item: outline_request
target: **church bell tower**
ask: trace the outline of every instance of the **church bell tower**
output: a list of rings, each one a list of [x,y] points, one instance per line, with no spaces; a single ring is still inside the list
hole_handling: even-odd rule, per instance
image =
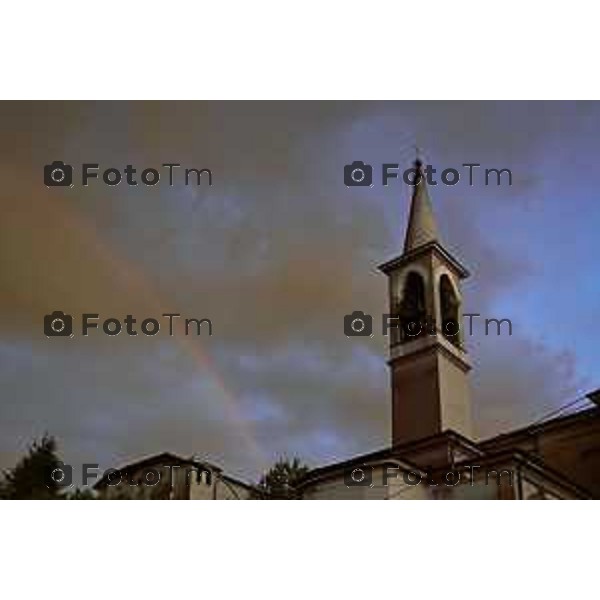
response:
[[[414,186],[403,254],[378,267],[389,279],[390,347],[389,361],[392,389],[392,444],[396,445],[426,437],[450,429],[471,438],[471,413],[468,384],[468,372],[471,367],[464,347],[462,309],[460,282],[470,274],[442,245],[434,217],[421,161],[415,161],[415,174],[419,182]]]

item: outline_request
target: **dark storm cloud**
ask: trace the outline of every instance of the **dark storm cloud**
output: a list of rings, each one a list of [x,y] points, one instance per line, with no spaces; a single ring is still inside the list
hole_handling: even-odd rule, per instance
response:
[[[399,251],[406,219],[408,192],[401,185],[349,191],[341,183],[342,166],[350,160],[411,162],[416,142],[442,167],[473,160],[492,166],[515,168],[517,184],[511,188],[437,188],[431,192],[444,238],[475,273],[467,288],[467,309],[492,312],[498,299],[526,286],[536,268],[528,256],[512,251],[509,230],[502,245],[489,232],[487,218],[503,202],[507,211],[535,201],[545,145],[567,130],[581,132],[595,115],[588,106],[473,103],[27,103],[6,103],[1,107],[3,176],[0,231],[0,322],[2,329],[2,452],[7,465],[32,435],[48,430],[60,437],[71,459],[109,462],[164,450],[206,453],[230,469],[254,474],[278,453],[299,452],[315,463],[386,445],[389,426],[389,398],[384,339],[348,340],[342,333],[343,314],[358,309],[378,314],[385,310],[386,282],[374,267]],[[471,347],[476,365],[474,394],[479,430],[485,434],[520,423],[559,403],[582,383],[573,357],[518,334],[499,345],[487,339]],[[215,336],[182,344],[177,338],[77,338],[68,341],[46,340],[41,332],[42,315],[54,309],[122,317],[129,313],[145,317],[169,310],[214,320]],[[155,166],[171,161],[214,170],[214,187],[107,188],[101,185],[49,191],[42,184],[42,165],[55,160],[100,162],[102,166]]]

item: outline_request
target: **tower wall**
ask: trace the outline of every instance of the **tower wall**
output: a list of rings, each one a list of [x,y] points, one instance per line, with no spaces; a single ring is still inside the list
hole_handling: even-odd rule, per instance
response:
[[[392,393],[392,441],[394,445],[426,437],[440,430],[440,424],[441,414],[438,400],[440,391],[438,373],[439,367],[434,347],[417,354],[412,354],[390,361]]]
[[[422,347],[390,360],[392,395],[392,441],[394,445],[423,438],[451,429],[467,437],[472,437],[472,426],[470,396],[467,374],[470,368],[469,364],[454,354],[454,350],[448,342],[436,340],[435,336],[428,345],[425,339]],[[411,343],[418,344],[421,340]]]

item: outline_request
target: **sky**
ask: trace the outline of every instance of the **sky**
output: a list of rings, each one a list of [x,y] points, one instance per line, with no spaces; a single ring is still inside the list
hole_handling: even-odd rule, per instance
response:
[[[411,190],[397,180],[388,186],[346,188],[343,181],[343,166],[359,159],[376,167],[388,161],[409,168],[418,145],[426,162],[441,170],[472,162],[513,171],[513,185],[470,185],[464,175],[456,186],[438,185],[429,189],[443,243],[473,274],[463,285],[465,311],[513,321],[513,336],[477,335],[466,339],[473,367],[470,377],[477,437],[482,438],[528,424],[579,395],[600,387],[598,371],[600,328],[599,204],[597,170],[600,159],[600,103],[562,102],[3,102],[0,106],[0,440],[0,468],[11,468],[33,438],[47,432],[57,437],[64,458],[71,463],[94,462],[106,468],[161,451],[200,455],[245,480],[255,480],[279,456],[298,456],[313,467],[384,447],[389,443],[391,398],[384,337],[348,339],[343,333],[343,316],[357,309],[377,315],[386,310],[386,277],[375,267],[401,253]],[[96,330],[87,337],[46,338],[43,317],[56,309],[79,317],[86,312],[122,319],[129,313],[140,320],[170,312],[213,321],[213,336],[169,335],[108,337]],[[107,186],[97,180],[82,188],[77,176],[83,161],[123,169],[129,163],[140,170],[167,162],[212,170],[213,185],[169,185],[165,177],[155,186]],[[46,188],[43,166],[57,160],[76,166],[76,186]]]

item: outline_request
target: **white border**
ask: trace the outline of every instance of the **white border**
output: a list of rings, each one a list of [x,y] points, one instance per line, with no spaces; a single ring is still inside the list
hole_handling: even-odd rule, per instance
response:
[[[82,597],[89,599],[126,598],[296,598],[446,598],[585,598],[595,588],[596,556],[593,545],[598,533],[597,506],[591,502],[428,502],[334,501],[322,502],[90,502],[5,502],[1,503],[3,528],[2,545],[3,597],[59,599]]]
[[[0,43],[3,59],[2,98],[73,99],[433,99],[481,99],[598,98],[596,5],[580,0],[555,4],[509,0],[497,4],[463,0],[393,1],[369,0],[283,2],[271,0],[209,2],[104,0],[101,4],[69,0],[61,2],[14,2],[3,5]]]

